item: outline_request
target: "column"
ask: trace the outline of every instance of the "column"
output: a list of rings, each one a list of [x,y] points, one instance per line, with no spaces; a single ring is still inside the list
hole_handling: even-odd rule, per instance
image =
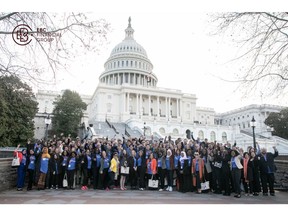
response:
[[[138,115],[139,111],[139,103],[138,98],[139,94],[136,94],[136,115]]]
[[[179,99],[177,97],[176,102],[177,100],[176,109],[176,115],[177,119],[179,115],[179,107],[178,109],[179,104],[178,101]]]
[[[140,94],[140,106],[139,108],[140,110],[139,109],[140,113],[141,117],[143,113],[142,112],[142,94]]]
[[[124,109],[123,110],[125,114],[126,111],[126,94],[124,91],[123,96],[123,107]]]
[[[168,105],[168,99],[166,96],[165,101],[165,113],[167,119],[168,117],[168,111],[167,113]]]
[[[118,85],[120,85],[120,74],[118,72]]]
[[[130,94],[128,91],[127,96],[127,111],[130,115],[130,109],[129,111],[130,107]]]
[[[168,101],[168,115],[170,119],[170,104],[171,98],[169,96]]]
[[[133,84],[136,85],[136,74],[134,72],[134,77]]]
[[[159,108],[160,110],[159,105],[159,96],[157,96],[157,113],[156,111],[157,117],[161,117],[159,115]]]
[[[148,115],[151,116],[151,97],[149,94],[148,103]]]

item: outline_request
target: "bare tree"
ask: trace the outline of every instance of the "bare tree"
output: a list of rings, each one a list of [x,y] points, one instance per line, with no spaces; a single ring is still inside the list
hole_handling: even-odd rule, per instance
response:
[[[57,73],[62,70],[65,70],[70,63],[73,62],[75,56],[89,52],[97,52],[102,45],[106,42],[106,35],[110,30],[110,26],[104,19],[90,20],[89,14],[81,13],[52,13],[38,12],[39,13],[20,12],[2,13],[0,15],[0,75],[14,75],[29,83],[37,84],[46,83],[53,83],[56,81]],[[32,42],[24,46],[20,46],[13,41],[12,37],[14,28],[21,24],[28,25],[31,29],[30,33],[32,38]],[[41,38],[43,35],[53,39],[51,42],[39,40],[39,34]],[[45,29],[43,34],[39,33],[40,28]]]
[[[213,14],[212,17],[213,22],[217,24],[217,29],[216,34],[225,34],[231,36],[230,38],[240,46],[240,55],[233,60],[242,61],[247,65],[241,70],[237,71],[237,75],[233,81],[234,82],[239,82],[241,88],[246,90],[245,93],[248,93],[256,89],[268,96],[278,96],[284,93],[287,93],[288,75],[288,58],[287,53],[288,43],[288,12],[274,12],[270,13],[266,12],[249,12],[239,13],[233,12],[231,13],[223,13]]]

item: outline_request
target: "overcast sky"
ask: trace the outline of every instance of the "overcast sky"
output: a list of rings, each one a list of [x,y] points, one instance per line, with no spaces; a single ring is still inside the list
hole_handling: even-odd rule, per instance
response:
[[[150,60],[154,66],[153,71],[158,78],[158,86],[166,88],[179,89],[184,93],[189,93],[196,94],[197,98],[197,106],[202,106],[214,108],[216,112],[223,112],[254,103],[258,104],[265,103],[285,105],[283,98],[261,98],[261,92],[257,92],[248,98],[243,96],[242,92],[235,91],[237,84],[223,81],[219,78],[232,79],[234,74],[240,70],[240,66],[235,62],[229,62],[239,54],[239,51],[228,36],[212,36],[208,34],[216,30],[207,11],[217,11],[226,8],[225,4],[221,9],[216,3],[212,10],[208,7],[202,6],[197,10],[190,4],[190,8],[179,4],[174,8],[169,4],[165,5],[161,3],[148,6],[143,0],[140,4],[130,1],[113,2],[113,6],[109,2],[101,3],[88,8],[90,18],[105,18],[111,25],[112,30],[108,36],[108,43],[100,49],[99,54],[92,53],[84,56],[80,54],[70,66],[69,73],[59,73],[57,80],[57,85],[48,87],[45,89],[61,90],[67,88],[74,90],[82,94],[87,94],[92,95],[98,83],[98,78],[104,70],[104,64],[110,55],[111,50],[119,43],[123,40],[125,35],[124,31],[128,24],[128,17],[131,16],[131,23],[134,30],[134,37],[136,41],[144,47]],[[87,12],[87,4],[83,9]]]

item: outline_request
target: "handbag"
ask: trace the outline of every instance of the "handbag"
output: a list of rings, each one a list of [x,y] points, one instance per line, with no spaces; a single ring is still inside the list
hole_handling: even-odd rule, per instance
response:
[[[13,158],[11,166],[13,167],[11,168],[16,168],[20,166],[20,158],[18,156],[18,152],[16,152],[16,156]]]
[[[148,180],[148,187],[153,188],[158,188],[158,185],[159,181],[157,180],[153,180],[153,174],[151,178],[151,179]]]
[[[121,174],[129,174],[129,167],[127,167],[121,166],[121,172],[120,170]]]
[[[63,179],[63,187],[67,187],[68,185],[67,176],[66,172]]]
[[[201,184],[201,190],[204,191],[210,189],[209,182],[210,181],[206,181],[202,183]]]

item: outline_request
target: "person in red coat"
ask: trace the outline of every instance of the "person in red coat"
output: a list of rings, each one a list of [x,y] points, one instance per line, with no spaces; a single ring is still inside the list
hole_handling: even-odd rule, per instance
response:
[[[192,173],[193,179],[192,177],[193,186],[197,188],[197,193],[201,193],[201,183],[203,179],[204,173],[204,162],[202,158],[200,158],[200,156],[198,152],[195,152],[194,155],[195,158],[192,161],[191,171]]]

